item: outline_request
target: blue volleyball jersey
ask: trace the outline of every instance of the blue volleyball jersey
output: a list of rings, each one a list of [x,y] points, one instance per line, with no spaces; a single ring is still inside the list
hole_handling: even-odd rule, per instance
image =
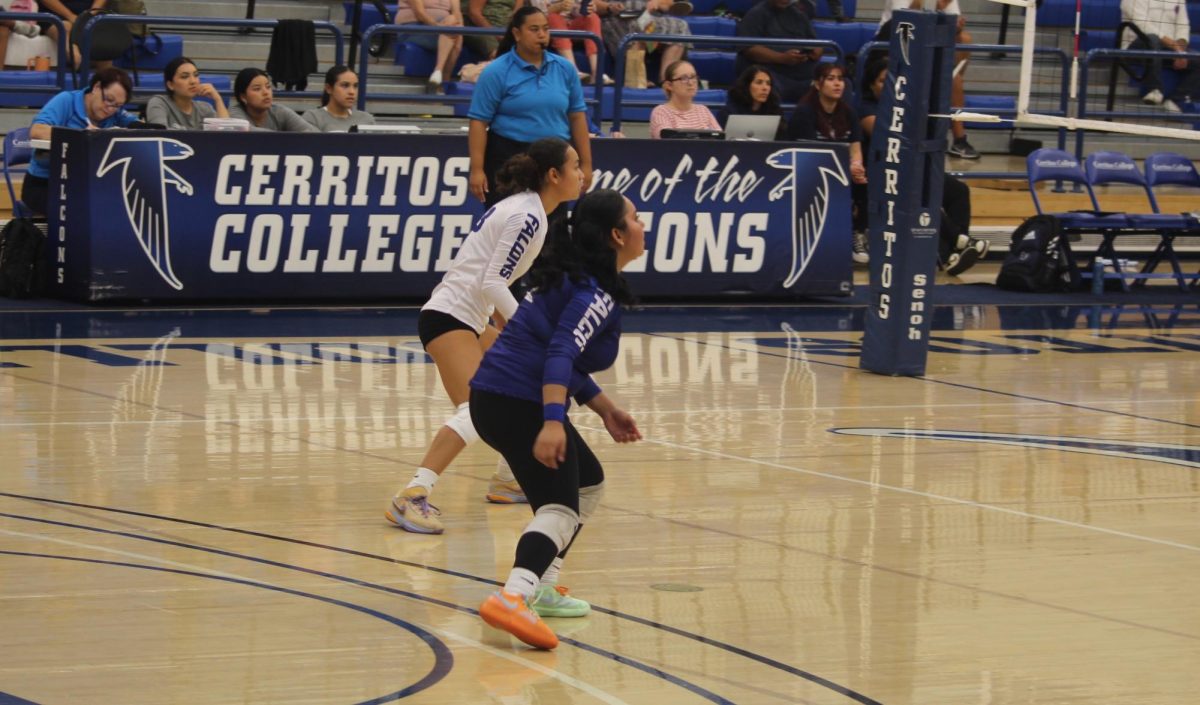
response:
[[[543,384],[559,384],[567,387],[568,395],[584,405],[601,391],[589,374],[611,367],[616,360],[621,330],[619,305],[589,277],[585,283],[574,283],[565,277],[557,288],[528,294],[495,343],[485,355],[470,385],[475,389],[541,403]]]

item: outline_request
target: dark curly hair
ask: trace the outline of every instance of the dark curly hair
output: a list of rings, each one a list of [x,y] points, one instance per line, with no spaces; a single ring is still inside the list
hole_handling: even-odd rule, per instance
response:
[[[770,78],[771,74],[767,69],[759,65],[752,65],[742,72],[728,90],[728,100],[731,105],[738,106],[749,112],[753,106],[753,101],[750,91],[751,84],[760,73],[765,74]],[[772,78],[772,89],[760,112],[765,115],[782,115],[780,96],[775,87]]]
[[[611,233],[614,228],[622,231],[625,227],[626,199],[620,192],[609,189],[599,189],[583,196],[576,204],[570,217],[552,222],[545,247],[528,275],[532,289],[536,291],[552,289],[560,285],[564,276],[574,283],[583,283],[589,277],[594,278],[600,288],[620,304],[629,305],[635,303],[635,298],[617,267],[617,254],[611,243]]]

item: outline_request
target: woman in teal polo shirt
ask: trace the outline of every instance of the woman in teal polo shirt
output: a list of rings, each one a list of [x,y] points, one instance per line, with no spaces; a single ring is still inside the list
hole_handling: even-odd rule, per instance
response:
[[[497,52],[497,58],[487,66],[479,77],[469,109],[470,186],[472,193],[490,207],[500,199],[495,194],[495,173],[512,155],[525,151],[531,143],[541,138],[556,137],[569,141],[576,148],[584,176],[584,193],[592,182],[590,140],[581,84],[575,66],[560,55],[546,51],[549,41],[549,20],[542,10],[527,4],[515,12]]]
[[[93,73],[89,88],[60,93],[50,100],[35,117],[30,129],[30,138],[36,140],[50,140],[53,126],[76,129],[99,129],[115,127],[128,127],[137,121],[137,117],[122,110],[132,93],[132,84],[128,75],[119,68],[109,67]],[[47,213],[49,165],[49,152],[38,150],[30,163],[23,183],[21,201],[38,215]]]

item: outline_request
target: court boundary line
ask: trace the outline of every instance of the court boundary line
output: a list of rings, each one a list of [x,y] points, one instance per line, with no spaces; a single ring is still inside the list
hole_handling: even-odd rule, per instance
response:
[[[223,581],[312,599],[359,612],[398,626],[414,635],[429,646],[434,653],[434,664],[428,673],[415,683],[388,694],[357,703],[357,705],[375,705],[401,699],[429,689],[445,678],[453,668],[454,658],[448,647],[423,628],[399,618],[372,608],[342,600],[264,582],[171,567],[139,564],[93,558],[0,549],[0,556],[40,558],[141,569]]]
[[[82,530],[198,551],[316,576],[353,586],[416,600],[473,616],[478,616],[478,610],[437,598],[352,577],[219,548],[194,544],[147,535],[43,518],[0,512],[0,517],[29,522]],[[737,705],[731,701],[702,687],[642,662],[571,638],[560,637],[560,641],[658,678],[719,705]],[[848,688],[814,676],[818,680],[804,679],[823,686],[826,682],[841,689],[834,691],[866,705],[883,705]],[[166,518],[167,520],[219,529],[224,528],[217,525]],[[253,535],[258,532],[236,531]]]

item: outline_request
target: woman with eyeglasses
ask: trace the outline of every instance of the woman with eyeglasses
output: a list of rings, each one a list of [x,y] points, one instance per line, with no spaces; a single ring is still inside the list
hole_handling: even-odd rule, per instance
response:
[[[92,75],[88,89],[61,92],[50,100],[34,118],[29,133],[31,140],[50,140],[53,127],[91,130],[118,127],[128,127],[137,121],[137,117],[122,110],[132,93],[132,83],[128,74],[117,68],[109,67],[98,71]],[[21,201],[36,214],[46,214],[48,199],[49,151],[38,150],[31,161],[24,180]]]
[[[229,109],[229,117],[244,119],[250,123],[252,130],[294,132],[318,132],[317,128],[307,122],[291,109],[281,105],[274,105],[272,84],[269,74],[264,70],[252,67],[243,69],[237,74],[234,83],[234,96],[237,103]]]
[[[721,126],[707,106],[695,104],[694,99],[698,89],[698,77],[694,66],[686,61],[676,61],[668,66],[664,74],[663,89],[668,99],[667,103],[655,107],[651,113],[650,124],[651,139],[661,138],[661,133],[664,129],[687,130],[721,130]]]
[[[335,65],[326,73],[324,91],[322,97],[321,107],[310,109],[303,114],[302,118],[322,132],[348,132],[355,125],[375,125],[375,118],[369,113],[356,109],[358,100],[359,78],[356,72],[344,65]]]
[[[163,70],[165,94],[151,97],[147,103],[145,113],[147,122],[161,125],[174,130],[202,130],[204,118],[212,117],[227,118],[229,114],[221,95],[211,83],[202,83],[196,65],[190,58],[180,56],[170,61]],[[204,98],[212,102],[197,101],[196,98]]]

